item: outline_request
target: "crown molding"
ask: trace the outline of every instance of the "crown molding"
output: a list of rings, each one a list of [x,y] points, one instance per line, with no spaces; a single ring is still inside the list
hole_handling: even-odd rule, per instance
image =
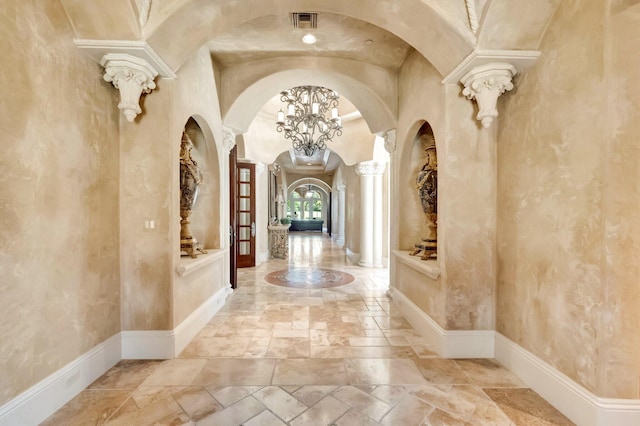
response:
[[[112,54],[127,54],[144,60],[164,78],[177,78],[176,74],[171,68],[146,41],[124,40],[104,40],[82,39],[75,39],[74,43],[78,49],[99,64],[105,55]]]
[[[458,84],[465,75],[469,73],[472,69],[485,65],[493,63],[508,63],[514,66],[519,74],[531,65],[537,60],[540,55],[540,51],[496,50],[485,50],[477,49],[470,54],[450,73],[442,80],[442,84]]]

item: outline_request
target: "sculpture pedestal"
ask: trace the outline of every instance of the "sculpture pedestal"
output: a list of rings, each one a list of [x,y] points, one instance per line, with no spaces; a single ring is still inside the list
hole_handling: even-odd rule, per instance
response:
[[[437,258],[437,242],[434,240],[423,240],[423,242],[415,244],[414,247],[415,247],[412,253],[410,253],[411,256],[415,256],[422,252],[421,260],[426,260],[430,258]]]
[[[270,253],[272,258],[276,258],[285,259],[288,257],[288,232],[290,225],[288,224],[286,225],[270,225],[268,226],[270,237],[271,244],[270,245]]]

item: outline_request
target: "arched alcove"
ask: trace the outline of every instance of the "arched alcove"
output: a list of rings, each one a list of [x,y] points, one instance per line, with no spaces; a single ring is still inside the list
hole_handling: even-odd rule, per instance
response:
[[[184,131],[190,138],[194,145],[191,155],[193,159],[197,164],[203,176],[203,181],[199,188],[198,196],[193,210],[190,217],[191,222],[190,227],[192,235],[208,249],[217,249],[221,247],[220,229],[221,207],[220,199],[221,193],[220,183],[221,183],[217,149],[211,131],[204,120],[198,116],[192,116],[187,121],[184,127]]]
[[[418,185],[418,177],[426,161],[425,149],[432,144],[436,146],[436,139],[430,124],[426,121],[419,121],[414,124],[408,134],[409,139],[403,145],[398,186],[399,190],[399,197],[403,202],[402,207],[395,212],[400,219],[398,228],[399,236],[398,240],[400,249],[405,250],[413,249],[415,243],[419,243],[428,234],[427,222],[421,201]]]

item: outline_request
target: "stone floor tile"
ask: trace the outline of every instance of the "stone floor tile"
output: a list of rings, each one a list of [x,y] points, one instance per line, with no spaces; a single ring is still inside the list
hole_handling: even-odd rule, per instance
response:
[[[215,399],[225,407],[228,407],[234,404],[257,391],[264,386],[227,386],[229,387],[221,386],[211,386],[206,388]]]
[[[238,426],[251,419],[267,409],[261,403],[251,396],[249,396],[231,406],[206,417],[196,423],[199,426]]]
[[[309,385],[303,386],[293,392],[292,395],[307,406],[310,407],[314,405],[335,390],[338,387],[336,386]]]
[[[199,374],[207,362],[207,359],[183,359],[179,358],[165,361],[158,365],[142,384],[142,386],[189,386]]]
[[[129,392],[126,390],[84,390],[66,404],[43,422],[42,425],[47,426],[67,425],[71,426],[76,425],[102,425],[129,397]]]
[[[370,418],[355,409],[351,409],[331,425],[340,426],[376,426],[381,425]]]
[[[371,393],[372,395],[385,402],[391,405],[394,405],[406,396],[409,392],[414,386],[394,385],[380,385],[375,388]]]
[[[288,422],[306,410],[308,407],[282,389],[276,386],[268,386],[254,393],[253,396],[281,419]]]
[[[214,358],[208,360],[192,383],[195,386],[215,386],[236,385],[249,386],[270,384],[274,369],[276,363],[274,359],[246,359],[224,358]]]
[[[456,361],[454,360],[439,358],[420,358],[413,361],[425,379],[430,383],[443,384],[467,384],[474,383]]]
[[[332,396],[333,396],[351,407],[364,414],[374,421],[378,422],[392,409],[391,405],[378,399],[366,392],[351,386],[344,386],[333,392]]]
[[[310,341],[308,337],[304,338],[298,338],[272,337],[266,356],[270,358],[308,358],[310,355]]]
[[[484,391],[502,410],[513,421],[518,425],[529,425],[544,426],[548,425],[569,426],[574,424],[571,421],[531,389],[525,388],[485,388]]]
[[[499,407],[496,403],[492,400],[476,385],[455,385],[448,387],[442,387],[446,390],[447,396],[451,401],[457,401],[457,403],[449,403],[446,411],[443,409],[437,408],[429,417],[429,422],[434,426],[441,425],[446,426],[458,424],[468,426],[474,425],[481,426],[511,426],[514,424]],[[468,408],[468,403],[473,404],[474,408],[470,414]],[[461,401],[467,401],[463,404]]]
[[[433,411],[433,407],[423,401],[422,401],[409,395],[403,399],[382,419],[381,424],[387,426],[414,426],[422,425],[428,414]]]
[[[477,384],[481,387],[491,388],[506,387],[526,387],[520,379],[512,373],[493,360],[487,359],[466,359],[456,361],[469,377]]]
[[[174,394],[173,397],[183,410],[193,421],[197,421],[214,413],[222,410],[225,408],[215,400],[208,391],[201,387],[188,387]]]
[[[245,422],[242,426],[288,426],[282,420],[268,410],[266,410],[249,420]]]
[[[406,359],[347,359],[345,362],[349,383],[353,385],[366,384],[426,384],[426,381],[412,360]]]
[[[87,389],[135,389],[152,373],[154,369],[163,362],[159,360],[122,360],[91,384]]]
[[[272,384],[277,385],[343,385],[347,384],[347,374],[343,359],[282,359],[277,362],[273,376]]]
[[[150,425],[158,424],[167,425],[181,425],[190,423],[189,417],[181,408],[173,398],[158,399],[152,403],[136,409],[131,406],[122,408],[115,412],[106,424],[110,426]]]
[[[327,425],[331,424],[338,419],[349,410],[349,406],[331,396],[328,396],[322,400],[289,423],[292,426],[307,426]]]

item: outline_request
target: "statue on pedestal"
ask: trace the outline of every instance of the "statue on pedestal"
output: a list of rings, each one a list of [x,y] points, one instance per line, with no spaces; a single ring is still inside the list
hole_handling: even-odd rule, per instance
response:
[[[197,258],[197,252],[203,253],[207,253],[202,246],[191,234],[189,227],[190,222],[189,218],[193,209],[198,196],[199,186],[203,181],[203,176],[196,162],[191,156],[191,151],[194,147],[193,143],[187,133],[183,132],[181,143],[180,158],[180,182],[181,198],[180,203],[181,229],[180,233],[181,245],[181,251],[185,252],[193,258]]]
[[[422,251],[425,253],[420,257],[424,260],[437,255],[437,199],[438,195],[437,166],[437,160],[435,143],[432,139],[425,149],[426,160],[418,175],[416,181],[416,185],[420,197],[422,209],[425,215],[426,221],[426,234],[422,239],[421,243],[415,244],[415,248],[411,255],[416,255]]]

